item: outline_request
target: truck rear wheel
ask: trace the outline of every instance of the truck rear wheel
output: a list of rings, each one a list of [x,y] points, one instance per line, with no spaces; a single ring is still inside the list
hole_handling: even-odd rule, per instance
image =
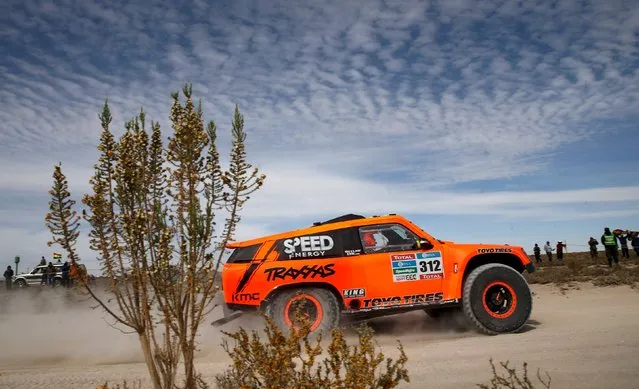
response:
[[[524,277],[514,269],[506,265],[491,263],[479,267],[473,270],[467,278],[463,287],[463,296],[462,301],[464,313],[467,318],[480,332],[491,335],[518,331],[529,319],[532,309],[532,293]]]
[[[282,331],[289,331],[291,327],[299,328],[300,324],[295,319],[296,310],[299,306],[300,311],[310,322],[310,330],[312,333],[321,332],[326,333],[339,324],[340,314],[340,307],[336,298],[330,291],[320,288],[305,288],[303,289],[292,289],[283,291],[277,294],[267,306],[265,312],[275,323]]]

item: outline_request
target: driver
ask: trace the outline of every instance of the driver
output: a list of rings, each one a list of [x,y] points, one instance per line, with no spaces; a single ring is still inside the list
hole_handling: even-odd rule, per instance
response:
[[[374,251],[378,251],[386,247],[389,241],[380,231],[366,231],[363,235],[362,239],[364,246],[365,251],[369,252]]]

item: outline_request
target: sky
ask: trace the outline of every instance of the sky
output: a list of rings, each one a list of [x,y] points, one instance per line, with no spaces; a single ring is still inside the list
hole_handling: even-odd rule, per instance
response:
[[[121,135],[124,123],[143,107],[150,119],[161,122],[165,137],[169,135],[170,94],[190,82],[207,118],[217,123],[220,151],[225,158],[230,150],[230,128],[235,103],[244,116],[249,161],[267,176],[265,184],[245,205],[236,240],[307,226],[346,213],[369,215],[395,213],[408,217],[437,238],[456,241],[522,245],[530,254],[534,243],[567,241],[569,251],[585,251],[589,236],[600,237],[604,227],[639,230],[639,8],[634,1],[597,1],[363,0],[307,2],[278,0],[101,2],[5,0],[0,5],[0,239],[3,268],[19,254],[23,271],[59,249],[45,245],[50,235],[44,224],[53,165],[61,161],[75,200],[88,191],[100,133],[99,112],[107,97],[114,117],[114,132]],[[89,270],[99,268],[84,232],[77,246]]]

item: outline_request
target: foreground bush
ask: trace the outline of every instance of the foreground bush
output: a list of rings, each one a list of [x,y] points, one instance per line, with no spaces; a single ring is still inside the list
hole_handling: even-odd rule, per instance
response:
[[[287,337],[270,319],[266,318],[265,330],[266,340],[262,342],[258,333],[254,330],[250,336],[243,328],[233,333],[223,333],[235,340],[235,347],[231,350],[225,339],[222,346],[232,360],[232,365],[228,370],[215,377],[217,387],[223,389],[249,389],[263,388],[268,389],[283,388],[287,389],[336,388],[340,389],[391,388],[398,387],[401,381],[410,382],[406,366],[407,358],[400,342],[399,346],[400,356],[395,362],[390,358],[385,359],[383,353],[376,353],[373,340],[373,331],[367,326],[360,326],[356,331],[359,337],[358,345],[349,347],[346,343],[343,331],[338,328],[332,331],[327,357],[318,363],[317,358],[322,352],[320,335],[314,342],[310,338],[309,323],[301,319],[303,324],[299,330],[291,330]],[[509,367],[509,361],[498,363],[504,372],[499,372],[491,357],[490,362],[492,377],[488,383],[476,384],[481,389],[551,389],[551,377],[546,373],[544,379],[538,369],[536,376],[538,383],[533,385],[528,373],[528,364],[524,361],[521,375],[515,368]],[[106,383],[96,389],[136,389],[142,386],[128,386],[125,380],[123,388],[119,385],[109,387]],[[385,360],[386,371],[377,371]],[[429,387],[427,383],[422,383],[421,387]]]
[[[478,387],[482,389],[530,389],[543,388],[550,389],[551,377],[546,373],[546,380],[542,379],[540,371],[537,371],[537,378],[541,386],[536,386],[529,380],[528,373],[527,363],[523,363],[523,376],[520,377],[516,370],[516,369],[508,367],[509,362],[500,362],[500,366],[505,370],[506,375],[500,375],[497,371],[492,359],[490,360],[493,376],[489,384],[478,384]]]
[[[243,328],[234,333],[223,332],[235,341],[235,347],[231,350],[225,339],[222,346],[233,361],[230,369],[216,376],[217,387],[225,389],[246,388],[297,388],[302,389],[345,388],[394,388],[402,381],[410,382],[405,364],[408,360],[400,342],[398,347],[400,354],[399,359],[385,358],[383,353],[375,351],[372,328],[361,326],[357,329],[359,340],[358,345],[348,347],[343,332],[340,328],[333,329],[326,359],[316,364],[318,356],[322,355],[321,334],[315,340],[311,341],[308,321],[300,320],[302,324],[298,330],[292,329],[287,336],[266,316],[265,333],[267,339],[263,342],[255,330],[250,336]],[[385,360],[385,371],[377,371]]]
[[[201,105],[194,102],[191,85],[186,85],[182,90],[185,100],[183,104],[177,92],[172,94],[172,103],[169,115],[171,129],[168,134],[161,131],[159,123],[151,121],[149,128],[147,114],[142,110],[132,119],[126,122],[124,130],[118,138],[111,124],[113,117],[106,101],[99,116],[102,128],[94,172],[89,181],[92,190],[82,196],[82,219],[78,215],[61,165],[55,165],[46,224],[52,235],[52,242],[63,248],[71,265],[82,262],[75,248],[80,234],[80,219],[89,223],[88,244],[100,263],[102,275],[108,280],[106,287],[107,297],[100,297],[88,280],[79,278],[81,286],[123,330],[136,335],[148,370],[153,389],[176,389],[178,367],[184,371],[184,389],[204,386],[194,365],[198,331],[219,289],[215,282],[227,243],[233,240],[246,202],[263,185],[265,178],[247,159],[245,145],[244,118],[236,105],[231,126],[231,143],[227,170],[221,165],[216,122],[205,123]]]

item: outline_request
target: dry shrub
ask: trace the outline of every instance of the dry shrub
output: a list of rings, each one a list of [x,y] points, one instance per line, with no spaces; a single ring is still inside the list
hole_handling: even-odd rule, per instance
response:
[[[562,284],[568,282],[574,281],[574,275],[571,270],[566,267],[555,267],[551,268],[541,268],[533,273],[526,273],[525,276],[530,284]]]
[[[490,384],[477,384],[482,389],[528,389],[543,388],[550,389],[551,378],[546,372],[546,380],[542,379],[540,371],[537,371],[537,378],[541,386],[535,386],[533,384],[528,376],[528,365],[525,361],[523,364],[523,376],[520,377],[515,368],[511,368],[508,366],[509,362],[500,362],[501,367],[505,370],[506,375],[499,375],[491,357],[490,362],[492,369],[493,377],[490,382]]]
[[[573,257],[568,257],[565,262],[566,266],[574,275],[578,275],[586,266],[585,262],[583,262],[583,261]]]
[[[635,287],[639,280],[639,267],[634,264],[623,262],[610,268],[605,264],[593,264],[587,253],[574,253],[566,255],[563,263],[557,264],[544,264],[537,267],[537,271],[533,273],[525,273],[526,278],[530,284],[553,284],[561,287],[572,284],[576,282],[590,282],[596,286],[605,286],[628,285]]]
[[[123,387],[118,384],[115,385],[117,386],[109,386],[107,382],[97,388],[98,389],[141,389],[142,385],[141,384],[138,380],[138,384],[133,384],[133,386],[129,386],[126,380],[123,381]]]
[[[629,285],[634,288],[636,288],[639,281],[639,266],[627,267],[629,266],[621,266],[617,267],[614,267],[609,271],[592,280],[593,284],[597,286],[606,286]]]
[[[308,320],[297,314],[302,326],[297,330],[291,329],[287,337],[270,318],[264,316],[266,321],[265,332],[267,339],[263,343],[255,330],[250,336],[242,327],[237,332],[224,334],[235,340],[235,347],[230,351],[227,340],[223,340],[223,347],[232,360],[232,366],[226,371],[216,376],[217,387],[226,389],[247,388],[294,388],[299,389],[344,388],[394,388],[402,381],[409,382],[408,370],[403,366],[408,361],[402,346],[399,342],[400,358],[395,361],[375,351],[372,329],[364,325],[358,327],[359,344],[349,347],[346,342],[343,331],[337,327],[331,331],[331,341],[327,348],[328,356],[320,362],[316,359],[322,354],[322,334],[310,334],[310,326]],[[385,360],[386,372],[377,372]],[[317,338],[311,342],[310,336]]]

